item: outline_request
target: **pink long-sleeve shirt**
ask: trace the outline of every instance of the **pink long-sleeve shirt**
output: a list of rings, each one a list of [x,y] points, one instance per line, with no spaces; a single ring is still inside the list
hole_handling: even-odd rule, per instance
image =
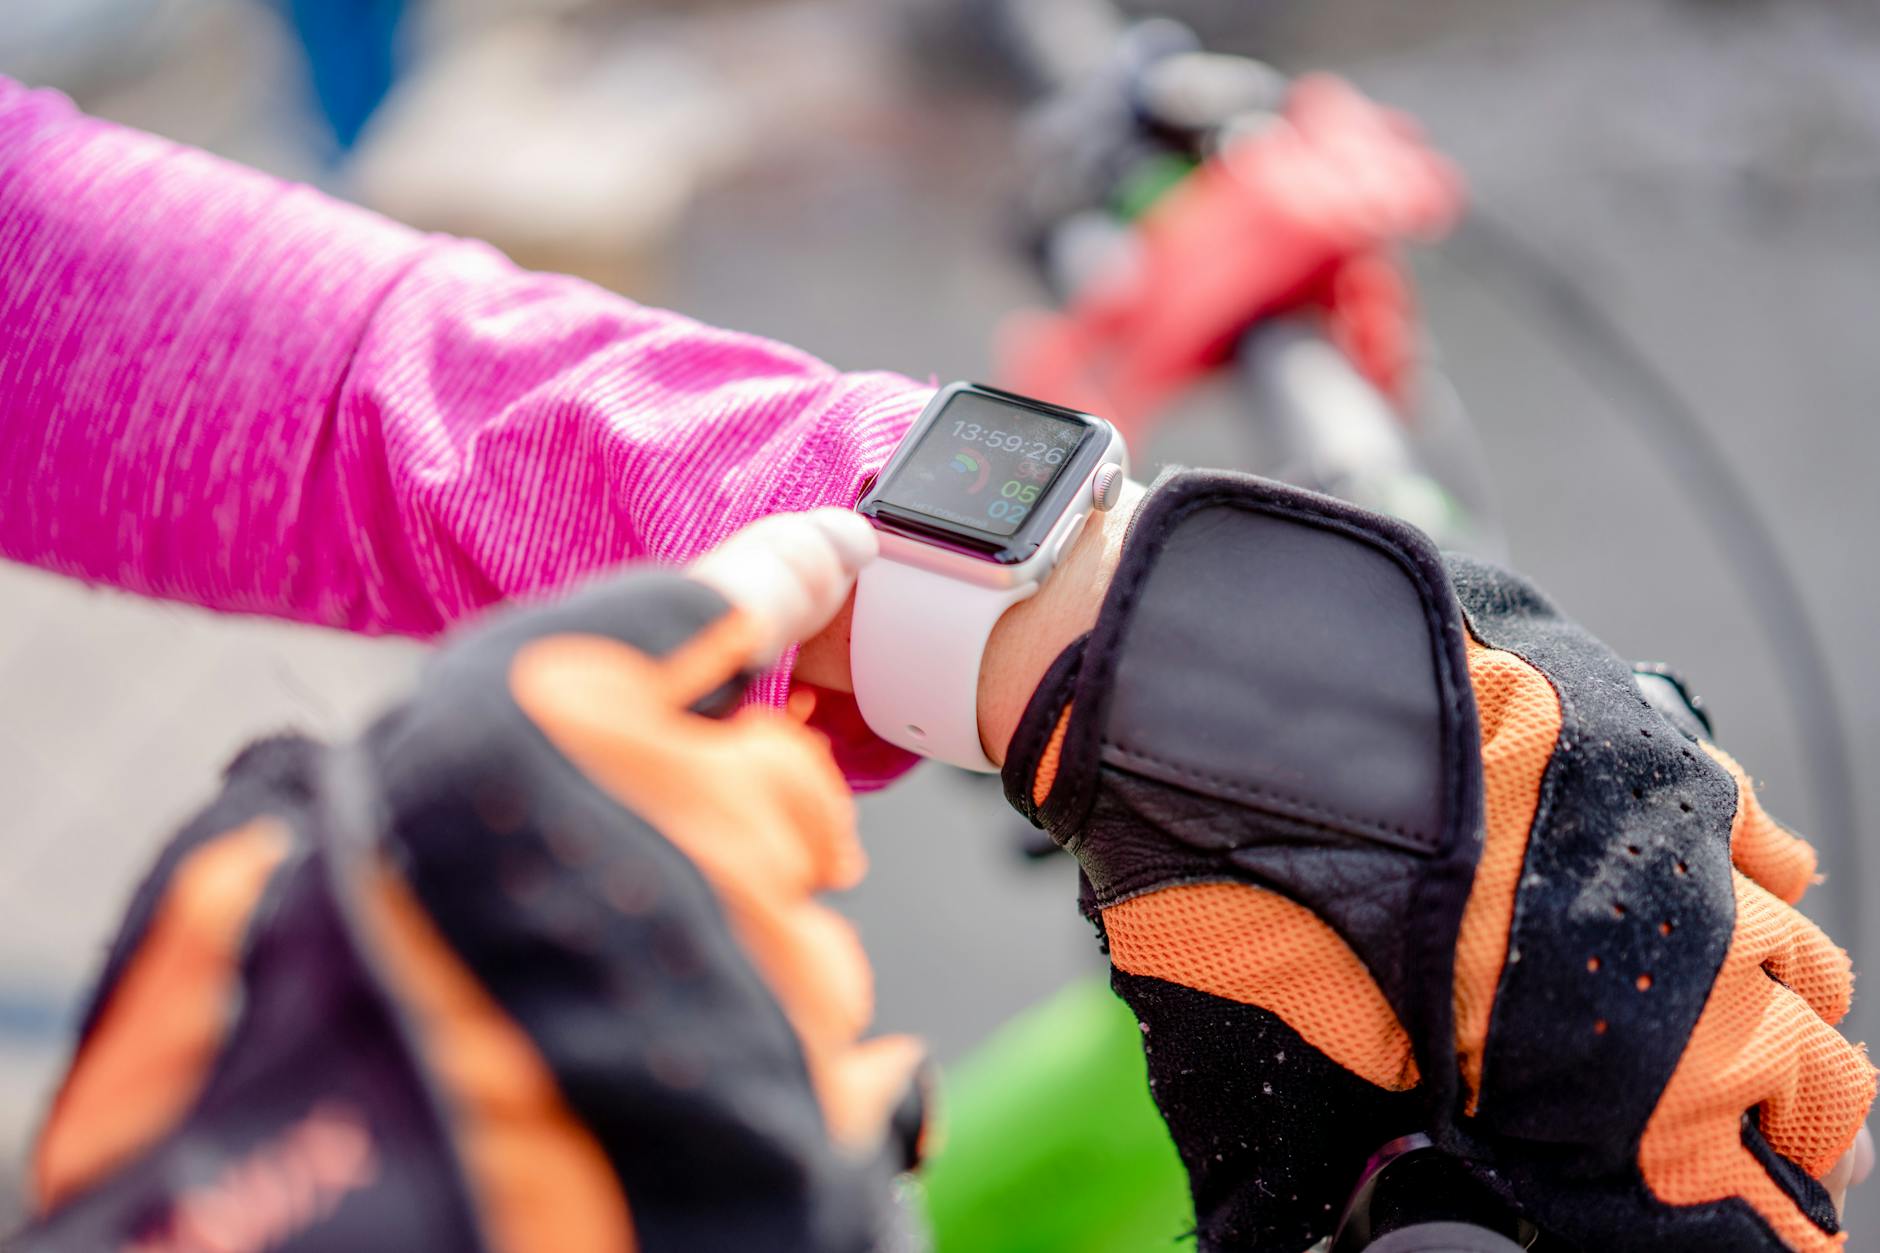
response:
[[[929,389],[888,373],[842,373],[798,350],[640,305],[570,277],[524,272],[484,244],[421,234],[321,194],[80,113],[63,96],[0,79],[0,555],[77,578],[226,611],[273,615],[361,632],[431,636],[493,602],[543,593],[629,559],[684,562],[762,514],[855,502],[929,395]],[[846,704],[820,718],[856,787],[877,786],[912,760],[868,734]],[[780,704],[789,686],[789,660],[758,683],[757,698]]]

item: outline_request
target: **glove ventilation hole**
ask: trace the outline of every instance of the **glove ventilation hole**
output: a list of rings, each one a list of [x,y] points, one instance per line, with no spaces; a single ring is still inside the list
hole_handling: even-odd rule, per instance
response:
[[[1615,918],[1621,918],[1625,917],[1628,911],[1625,905],[1621,902],[1613,902],[1611,909]]]
[[[1679,861],[1674,864],[1674,873],[1680,876],[1688,875],[1689,871],[1688,865],[1684,861]]]
[[[1594,1021],[1593,1028],[1594,1034],[1601,1036],[1606,1035],[1608,1028],[1608,1023],[1603,1019],[1599,1019]]]
[[[1635,980],[1635,986],[1641,992],[1649,991],[1653,984],[1653,977],[1648,973],[1640,973]]]
[[[1586,968],[1589,973],[1596,973],[1601,969],[1602,963],[1599,957],[1595,955],[1587,958]]]
[[[1669,920],[1664,920],[1659,924],[1658,929],[1660,935],[1666,937],[1670,936],[1675,928],[1673,922]]]

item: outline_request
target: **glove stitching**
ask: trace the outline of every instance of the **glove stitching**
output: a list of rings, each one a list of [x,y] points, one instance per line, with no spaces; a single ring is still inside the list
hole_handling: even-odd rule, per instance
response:
[[[1427,834],[1396,825],[1358,817],[1343,811],[1326,808],[1292,796],[1203,772],[1128,746],[1119,741],[1105,738],[1103,744],[1119,755],[1145,764],[1163,767],[1194,782],[1216,786],[1227,792],[1277,801],[1319,818],[1323,818],[1350,828],[1350,833],[1373,836],[1387,843],[1396,843],[1387,837],[1394,834],[1412,842],[1420,849],[1436,842]]]
[[[1559,789],[1560,768],[1558,755],[1550,760],[1542,773],[1541,783],[1519,871],[1506,946],[1506,952],[1519,952],[1524,937],[1531,932],[1536,919],[1532,906],[1525,908],[1521,886],[1528,874],[1531,860],[1540,849],[1534,835],[1551,824]],[[1465,608],[1464,623],[1478,645],[1513,654],[1542,676],[1553,690],[1560,708],[1561,729],[1556,746],[1558,754],[1571,753],[1574,740],[1568,729],[1579,730],[1578,710],[1558,680],[1520,649],[1490,644],[1482,638]],[[1488,1041],[1503,1038],[1503,1004],[1501,993],[1511,969],[1505,962],[1497,981],[1483,1042],[1477,1097],[1485,1096],[1491,1091],[1491,1063],[1496,1051],[1488,1048]]]

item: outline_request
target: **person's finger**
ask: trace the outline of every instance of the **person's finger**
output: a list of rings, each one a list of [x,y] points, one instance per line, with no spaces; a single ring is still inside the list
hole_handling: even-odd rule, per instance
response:
[[[873,528],[859,516],[840,508],[824,508],[805,513],[774,515],[747,526],[696,561],[689,570],[690,576],[712,587],[761,626],[750,662],[760,666],[774,661],[787,646],[815,633],[832,619],[847,596],[856,575],[879,551]]]
[[[1847,1011],[1852,983],[1848,957],[1814,924],[1742,873],[1736,870],[1737,928],[1726,970],[1712,996],[1723,994],[1737,1025],[1733,1051],[1737,1075],[1755,1082],[1739,1094],[1747,1107],[1757,1109],[1759,1128],[1769,1147],[1817,1178],[1826,1175],[1853,1142],[1873,1096],[1874,1072],[1864,1052],[1832,1027]]]
[[[867,1039],[834,1054],[830,1063],[819,1069],[818,1079],[833,1138],[850,1149],[867,1149],[890,1127],[894,1109],[905,1101],[910,1089],[918,1083],[925,1054],[923,1046],[911,1036],[897,1035]]]
[[[1800,1012],[1778,1015],[1787,1030],[1778,1042],[1791,1048],[1793,1074],[1771,1092],[1758,1109],[1764,1139],[1773,1150],[1818,1178],[1830,1174],[1840,1158],[1851,1152],[1874,1091],[1874,1071],[1863,1050],[1820,1021]]]
[[[803,515],[818,527],[836,548],[848,573],[853,575],[875,558],[879,551],[879,541],[874,528],[853,511],[837,507],[823,507]]]
[[[1859,1186],[1871,1171],[1874,1160],[1874,1144],[1870,1133],[1864,1125],[1858,1132],[1854,1142],[1821,1179],[1821,1183],[1832,1199],[1838,1216],[1845,1220],[1847,1195],[1850,1189]]]
[[[1761,952],[1761,968],[1796,994],[1828,1025],[1838,1024],[1849,1010],[1853,988],[1850,956],[1808,918],[1778,900],[1773,894],[1738,870],[1738,934]]]
[[[1704,750],[1730,773],[1738,787],[1737,811],[1731,833],[1731,852],[1734,865],[1791,906],[1800,900],[1808,886],[1815,880],[1818,857],[1810,844],[1786,830],[1763,809],[1747,772],[1727,753],[1708,742],[1701,743]]]

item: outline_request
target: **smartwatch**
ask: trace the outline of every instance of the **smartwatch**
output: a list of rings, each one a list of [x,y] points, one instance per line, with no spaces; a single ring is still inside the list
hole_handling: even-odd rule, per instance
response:
[[[975,384],[953,383],[935,394],[856,509],[879,531],[881,555],[859,573],[852,621],[851,664],[855,698],[869,729],[898,746],[972,771],[997,771],[983,749],[978,732],[977,693],[983,653],[993,627],[1006,609],[1034,594],[1079,534],[1092,511],[1108,510],[1119,498],[1127,470],[1126,446],[1115,426],[1095,416]]]

